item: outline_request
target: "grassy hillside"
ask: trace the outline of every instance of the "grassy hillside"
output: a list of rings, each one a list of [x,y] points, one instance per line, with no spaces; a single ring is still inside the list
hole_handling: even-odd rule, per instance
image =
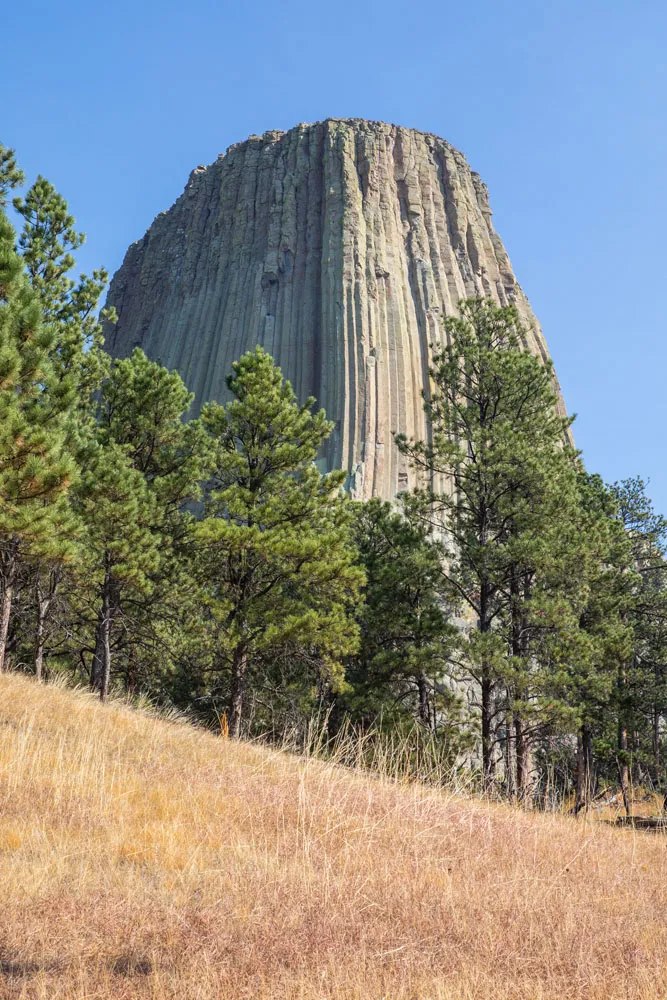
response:
[[[250,745],[238,744],[120,707],[103,707],[84,694],[39,686],[19,676],[0,676],[0,997],[76,1000],[267,998],[385,1000],[601,998],[657,998],[667,995],[667,852],[664,838],[516,811],[452,797],[417,786],[399,786]]]

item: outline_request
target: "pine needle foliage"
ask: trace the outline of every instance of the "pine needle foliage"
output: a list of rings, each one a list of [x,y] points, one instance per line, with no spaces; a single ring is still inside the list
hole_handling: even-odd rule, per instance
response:
[[[205,516],[196,533],[215,641],[212,671],[228,679],[230,736],[239,736],[248,688],[261,682],[261,662],[287,655],[297,661],[311,663],[310,680],[315,691],[323,686],[340,687],[343,682],[342,658],[356,649],[357,627],[350,612],[358,599],[363,573],[356,563],[351,537],[349,505],[342,491],[343,472],[321,474],[315,464],[318,450],[333,429],[322,411],[313,412],[313,398],[299,405],[291,387],[268,354],[259,348],[241,357],[227,381],[233,399],[225,406],[211,403],[203,411],[202,421],[216,443],[217,455],[206,496]]]

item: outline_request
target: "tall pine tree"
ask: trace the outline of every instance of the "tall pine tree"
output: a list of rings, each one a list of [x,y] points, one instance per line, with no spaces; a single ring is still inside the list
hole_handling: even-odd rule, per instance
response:
[[[86,559],[89,573],[79,590],[79,607],[84,607],[87,593],[92,589],[95,597],[81,617],[84,625],[93,613],[94,627],[90,673],[90,685],[105,699],[110,689],[113,653],[133,658],[132,674],[169,655],[169,634],[177,631],[182,609],[179,605],[179,587],[185,583],[180,561],[192,530],[193,516],[187,507],[200,498],[200,481],[206,476],[213,449],[199,421],[183,422],[193,400],[178,374],[148,360],[138,348],[129,359],[115,360],[100,392],[96,416],[96,436],[76,496],[77,509],[87,531]]]
[[[449,551],[442,569],[450,599],[458,604],[473,626],[465,635],[463,652],[468,672],[479,692],[483,781],[488,788],[494,773],[496,743],[513,728],[517,778],[521,791],[527,786],[529,748],[525,714],[540,694],[541,680],[531,648],[536,635],[544,630],[545,594],[535,606],[536,581],[546,579],[546,564],[554,562],[555,519],[567,520],[575,507],[576,477],[573,452],[568,442],[569,420],[558,413],[553,371],[522,348],[526,339],[514,307],[499,308],[489,301],[473,300],[460,304],[460,315],[445,320],[445,346],[435,348],[430,373],[434,391],[424,402],[432,433],[429,442],[412,442],[398,437],[398,445],[422,476],[422,486],[406,499],[407,508],[447,544]],[[548,613],[563,613],[552,606]]]
[[[82,274],[77,281],[70,276],[75,263],[74,253],[85,243],[85,234],[78,232],[65,200],[45,178],[39,176],[23,198],[14,198],[14,208],[24,221],[17,244],[31,287],[39,298],[44,322],[53,334],[48,356],[52,376],[45,389],[61,413],[65,438],[64,447],[79,470],[91,445],[94,431],[94,399],[108,366],[108,359],[102,349],[102,330],[97,308],[108,277],[105,269],[94,271],[92,277]],[[80,561],[82,528],[70,503],[63,496],[54,515],[54,528],[46,544],[35,554],[23,553],[21,575],[24,589],[33,591],[34,665],[36,677],[41,678],[50,617],[67,567]],[[111,311],[103,310],[102,315],[113,319]]]
[[[258,348],[237,361],[227,383],[233,398],[227,405],[209,404],[203,412],[203,422],[217,445],[217,458],[206,499],[204,519],[196,530],[206,599],[210,613],[214,650],[211,666],[212,686],[226,692],[231,736],[239,736],[250,690],[262,685],[262,663],[287,656],[311,663],[310,682],[315,690],[324,683],[337,688],[343,681],[342,659],[356,649],[357,627],[350,612],[357,600],[362,574],[355,562],[351,541],[349,505],[342,494],[343,473],[320,474],[315,464],[316,455],[332,429],[323,411],[313,412],[312,398],[300,405],[271,357]]]
[[[4,211],[0,211],[0,601],[0,670],[4,670],[13,598],[22,552],[34,558],[53,553],[65,513],[62,497],[76,476],[76,465],[67,447],[67,414],[74,401],[75,387],[72,381],[61,378],[52,361],[58,331],[45,315],[39,291],[32,286],[20,255],[15,251],[16,235]],[[11,152],[0,148],[2,200],[4,204],[8,190],[22,179]]]

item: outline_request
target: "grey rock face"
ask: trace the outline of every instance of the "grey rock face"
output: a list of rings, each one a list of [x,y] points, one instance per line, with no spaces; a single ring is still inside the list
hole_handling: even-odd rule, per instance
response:
[[[201,406],[207,399],[226,400],[225,378],[235,360],[258,343],[274,356],[301,401],[312,394],[336,425],[323,457],[323,466],[348,470],[350,488],[357,497],[391,497],[411,484],[411,473],[392,441],[396,432],[423,439],[427,434],[421,392],[428,387],[429,344],[441,342],[443,317],[455,313],[459,299],[484,295],[502,304],[514,302],[530,332],[526,347],[545,359],[548,354],[541,330],[514,276],[507,253],[492,226],[486,187],[459,152],[437,136],[382,123],[359,120],[331,120],[252,137],[231,147],[211,165],[194,169],[183,193],[170,210],[158,216],[144,237],[130,247],[110,286],[108,304],[116,306],[119,322],[106,330],[108,350],[120,357],[140,345],[151,358],[179,371]]]

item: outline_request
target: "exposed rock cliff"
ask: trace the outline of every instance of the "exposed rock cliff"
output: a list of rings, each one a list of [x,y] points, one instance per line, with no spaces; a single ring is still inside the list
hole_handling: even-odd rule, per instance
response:
[[[393,432],[424,438],[426,431],[421,392],[427,383],[429,344],[441,340],[443,316],[454,313],[461,297],[489,296],[500,303],[514,302],[531,331],[527,348],[544,357],[548,356],[540,328],[514,276],[507,253],[492,226],[486,187],[459,152],[437,136],[376,122],[336,119],[252,137],[231,147],[210,166],[195,168],[175,205],[156,219],[142,240],[132,245],[110,286],[109,301],[118,311],[117,327],[107,330],[107,344],[114,355],[126,355],[137,345],[169,367],[178,369],[201,405],[206,399],[226,399],[225,378],[235,358],[259,343],[276,358],[301,400],[312,394],[336,424],[325,456],[326,466],[347,468],[351,490],[359,497],[392,496],[409,484],[409,470],[393,444]]]

